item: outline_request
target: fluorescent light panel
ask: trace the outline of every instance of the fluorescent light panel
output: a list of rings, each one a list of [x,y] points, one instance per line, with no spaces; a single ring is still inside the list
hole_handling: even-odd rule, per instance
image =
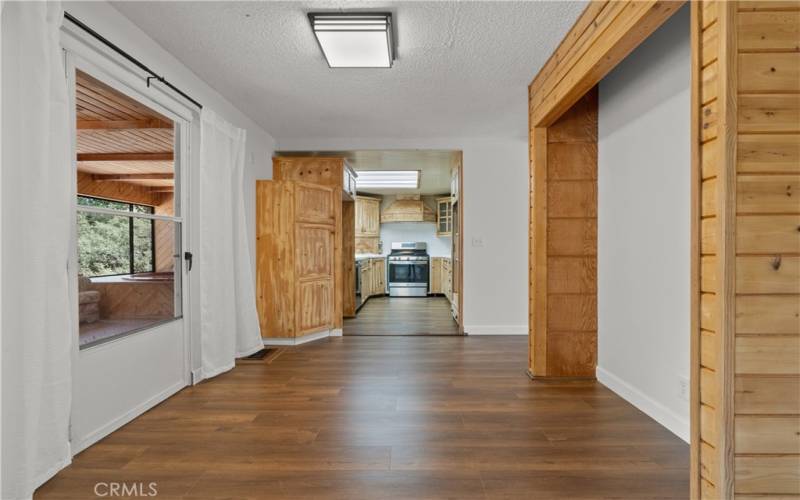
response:
[[[330,68],[391,68],[393,59],[393,50],[391,20],[391,13],[350,14],[310,13],[309,18],[315,35]]]
[[[380,171],[358,171],[356,181],[357,188],[404,188],[417,189],[419,185],[420,172],[417,170],[405,170],[401,171],[391,170],[384,170]]]

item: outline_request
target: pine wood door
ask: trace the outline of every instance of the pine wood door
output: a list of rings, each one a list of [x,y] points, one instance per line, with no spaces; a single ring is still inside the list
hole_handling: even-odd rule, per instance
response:
[[[298,336],[333,327],[334,317],[334,272],[334,233],[333,226],[315,224],[297,223],[295,227],[295,266],[297,282],[296,323]]]

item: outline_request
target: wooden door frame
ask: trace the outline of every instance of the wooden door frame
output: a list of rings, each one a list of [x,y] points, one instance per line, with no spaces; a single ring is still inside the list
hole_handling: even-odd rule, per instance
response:
[[[547,213],[548,129],[595,86],[684,4],[684,0],[674,1],[651,0],[596,1],[589,4],[529,86],[530,177],[529,220],[529,342],[528,373],[532,378],[547,377],[547,341],[548,327],[547,290],[548,282]],[[699,267],[697,214],[699,204],[695,186],[698,170],[697,153],[692,151],[692,177],[691,278],[690,282],[691,306],[691,354],[692,358],[691,389],[691,480],[692,498],[697,498],[699,489],[698,471],[699,463],[698,431],[699,425],[699,377],[695,366],[699,348],[698,334],[699,302],[698,297]],[[693,35],[692,56],[694,61],[699,50]],[[696,100],[695,70],[693,66],[692,98]],[[697,127],[693,116],[692,125],[693,135]]]
[[[546,376],[547,292],[547,198],[546,185],[548,128],[552,125],[607,74],[681,7],[685,1],[595,1],[590,3],[529,86],[530,171],[529,256],[529,374],[533,376]]]
[[[458,326],[458,333],[465,336],[464,325],[464,311],[463,307],[464,299],[464,271],[463,273],[464,265],[464,206],[463,201],[464,189],[463,174],[464,176],[463,159],[463,150],[458,150],[456,154],[458,155],[458,202],[459,206],[458,229],[458,240],[457,245],[459,261],[456,272],[458,284],[456,288],[458,295],[457,305],[458,313],[458,317],[456,321]]]

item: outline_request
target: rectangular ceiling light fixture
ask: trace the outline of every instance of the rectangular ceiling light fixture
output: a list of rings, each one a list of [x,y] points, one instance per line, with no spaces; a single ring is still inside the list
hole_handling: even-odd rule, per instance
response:
[[[391,68],[394,58],[394,50],[392,32],[392,13],[309,13],[308,15],[315,36],[330,68]]]
[[[415,189],[419,188],[420,170],[404,170],[400,171],[396,170],[364,171],[357,171],[356,185],[358,189],[381,188],[381,189],[400,188]]]

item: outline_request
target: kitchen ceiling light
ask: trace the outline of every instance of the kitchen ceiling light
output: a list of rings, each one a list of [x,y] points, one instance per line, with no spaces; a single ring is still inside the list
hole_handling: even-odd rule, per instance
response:
[[[391,18],[391,13],[309,13],[308,16],[315,36],[330,68],[391,68],[394,57]]]
[[[417,189],[419,185],[420,171],[416,170],[407,170],[401,171],[391,170],[382,170],[378,171],[357,171],[356,185],[358,189],[380,188],[384,189],[393,188],[400,188]]]

